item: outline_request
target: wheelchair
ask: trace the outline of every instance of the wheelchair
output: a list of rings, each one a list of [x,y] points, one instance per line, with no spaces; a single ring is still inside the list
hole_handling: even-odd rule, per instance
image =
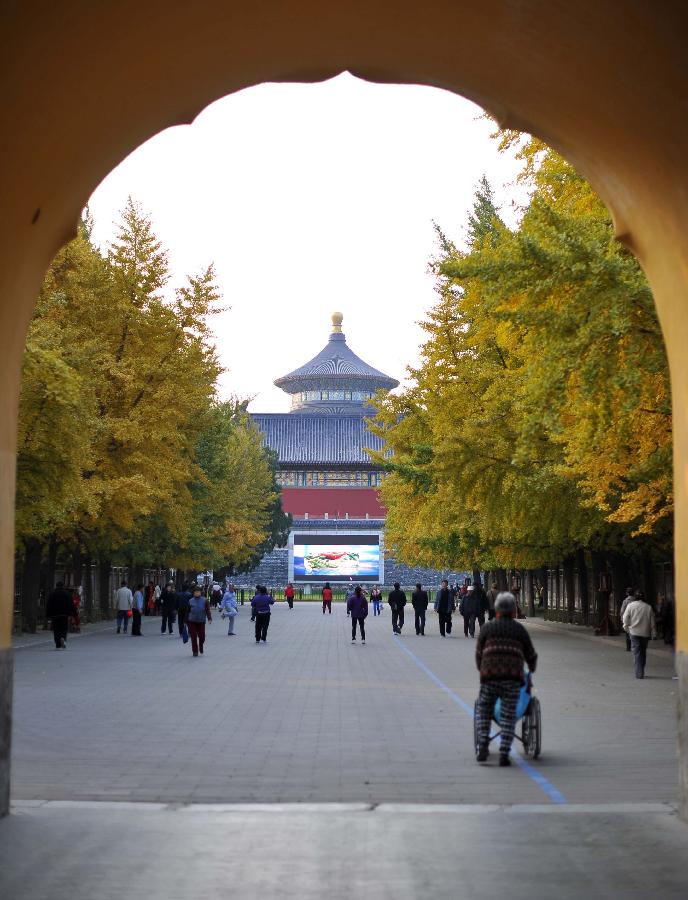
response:
[[[516,713],[516,721],[521,720],[521,734],[515,733],[515,738],[522,743],[524,756],[534,759],[539,757],[541,750],[542,729],[540,700],[532,693],[532,679],[529,672],[526,677],[526,682],[521,688]],[[474,745],[476,754],[479,748],[477,709],[477,699],[474,708]],[[492,718],[498,727],[500,723],[501,704],[499,697],[495,704]],[[500,736],[501,732],[497,731],[489,736],[488,743]]]

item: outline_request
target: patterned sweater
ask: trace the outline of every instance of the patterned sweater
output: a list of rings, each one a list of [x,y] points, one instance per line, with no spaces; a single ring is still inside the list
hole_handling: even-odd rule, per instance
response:
[[[515,681],[524,684],[524,663],[526,663],[531,672],[535,672],[537,657],[527,630],[518,622],[510,618],[499,618],[493,620],[481,628],[476,645],[476,663],[479,670],[481,683],[495,681]]]

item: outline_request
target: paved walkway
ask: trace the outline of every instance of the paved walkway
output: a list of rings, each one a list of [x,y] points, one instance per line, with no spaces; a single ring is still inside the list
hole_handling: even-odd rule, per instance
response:
[[[266,645],[254,643],[247,606],[240,611],[236,637],[228,637],[221,619],[209,626],[205,656],[194,659],[176,635],[160,635],[160,619],[144,619],[144,638],[118,635],[100,624],[58,653],[46,642],[16,653],[13,797],[17,799],[67,799],[202,802],[527,803],[673,802],[676,796],[675,693],[670,654],[651,656],[646,681],[633,679],[630,656],[618,645],[574,638],[562,630],[533,623],[532,634],[541,658],[536,683],[543,709],[543,753],[540,761],[507,771],[474,763],[471,710],[477,689],[472,640],[457,634],[442,640],[431,615],[426,637],[417,637],[408,621],[401,639],[392,636],[389,613],[368,620],[368,645],[352,644],[344,607],[336,604],[332,616],[322,616],[318,606],[303,603],[292,610],[277,604]]]
[[[471,710],[477,687],[472,640],[457,636],[442,640],[431,615],[426,638],[416,637],[408,623],[402,638],[392,637],[389,614],[368,621],[368,645],[352,644],[343,606],[325,618],[313,604],[297,604],[292,612],[280,603],[274,614],[267,645],[254,644],[247,607],[241,611],[236,637],[228,638],[220,619],[210,626],[205,655],[194,660],[176,636],[159,635],[160,619],[144,620],[144,638],[116,635],[112,627],[97,624],[57,653],[46,635],[23,639],[15,657],[14,814],[0,822],[0,895],[15,900],[147,900],[201,897],[397,900],[421,898],[604,898],[683,900],[688,894],[688,827],[676,819],[675,696],[671,655],[658,648],[650,657],[649,678],[640,683],[632,677],[631,660],[618,641],[602,641],[538,623],[529,623],[540,657],[537,687],[543,707],[543,757],[505,770],[474,763]]]

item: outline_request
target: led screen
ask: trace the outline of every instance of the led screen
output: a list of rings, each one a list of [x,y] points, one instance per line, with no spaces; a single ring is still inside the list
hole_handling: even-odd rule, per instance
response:
[[[294,581],[318,582],[358,581],[374,582],[380,580],[380,556],[379,537],[375,535],[297,535],[293,538]]]

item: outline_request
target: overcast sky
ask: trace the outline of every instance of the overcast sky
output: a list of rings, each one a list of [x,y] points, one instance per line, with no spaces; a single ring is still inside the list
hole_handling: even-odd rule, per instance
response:
[[[214,261],[226,311],[212,320],[222,361],[228,370],[221,380],[222,395],[253,396],[252,411],[271,412],[289,409],[289,397],[272,385],[274,379],[303,364],[322,349],[331,329],[330,312],[340,309],[348,345],[367,362],[403,381],[407,365],[416,363],[423,334],[417,323],[436,300],[427,260],[435,253],[433,219],[457,242],[462,241],[477,182],[484,172],[493,186],[505,220],[512,224],[525,195],[514,183],[518,167],[511,156],[497,153],[492,124],[480,118],[481,109],[454,94],[426,87],[371,84],[343,75],[317,85],[265,84],[226,97],[209,106],[191,126],[174,127],[156,136],[124,160],[101,184],[90,199],[95,241],[104,248],[113,235],[118,214],[130,193],[152,218],[154,230],[170,253],[172,288]]]

